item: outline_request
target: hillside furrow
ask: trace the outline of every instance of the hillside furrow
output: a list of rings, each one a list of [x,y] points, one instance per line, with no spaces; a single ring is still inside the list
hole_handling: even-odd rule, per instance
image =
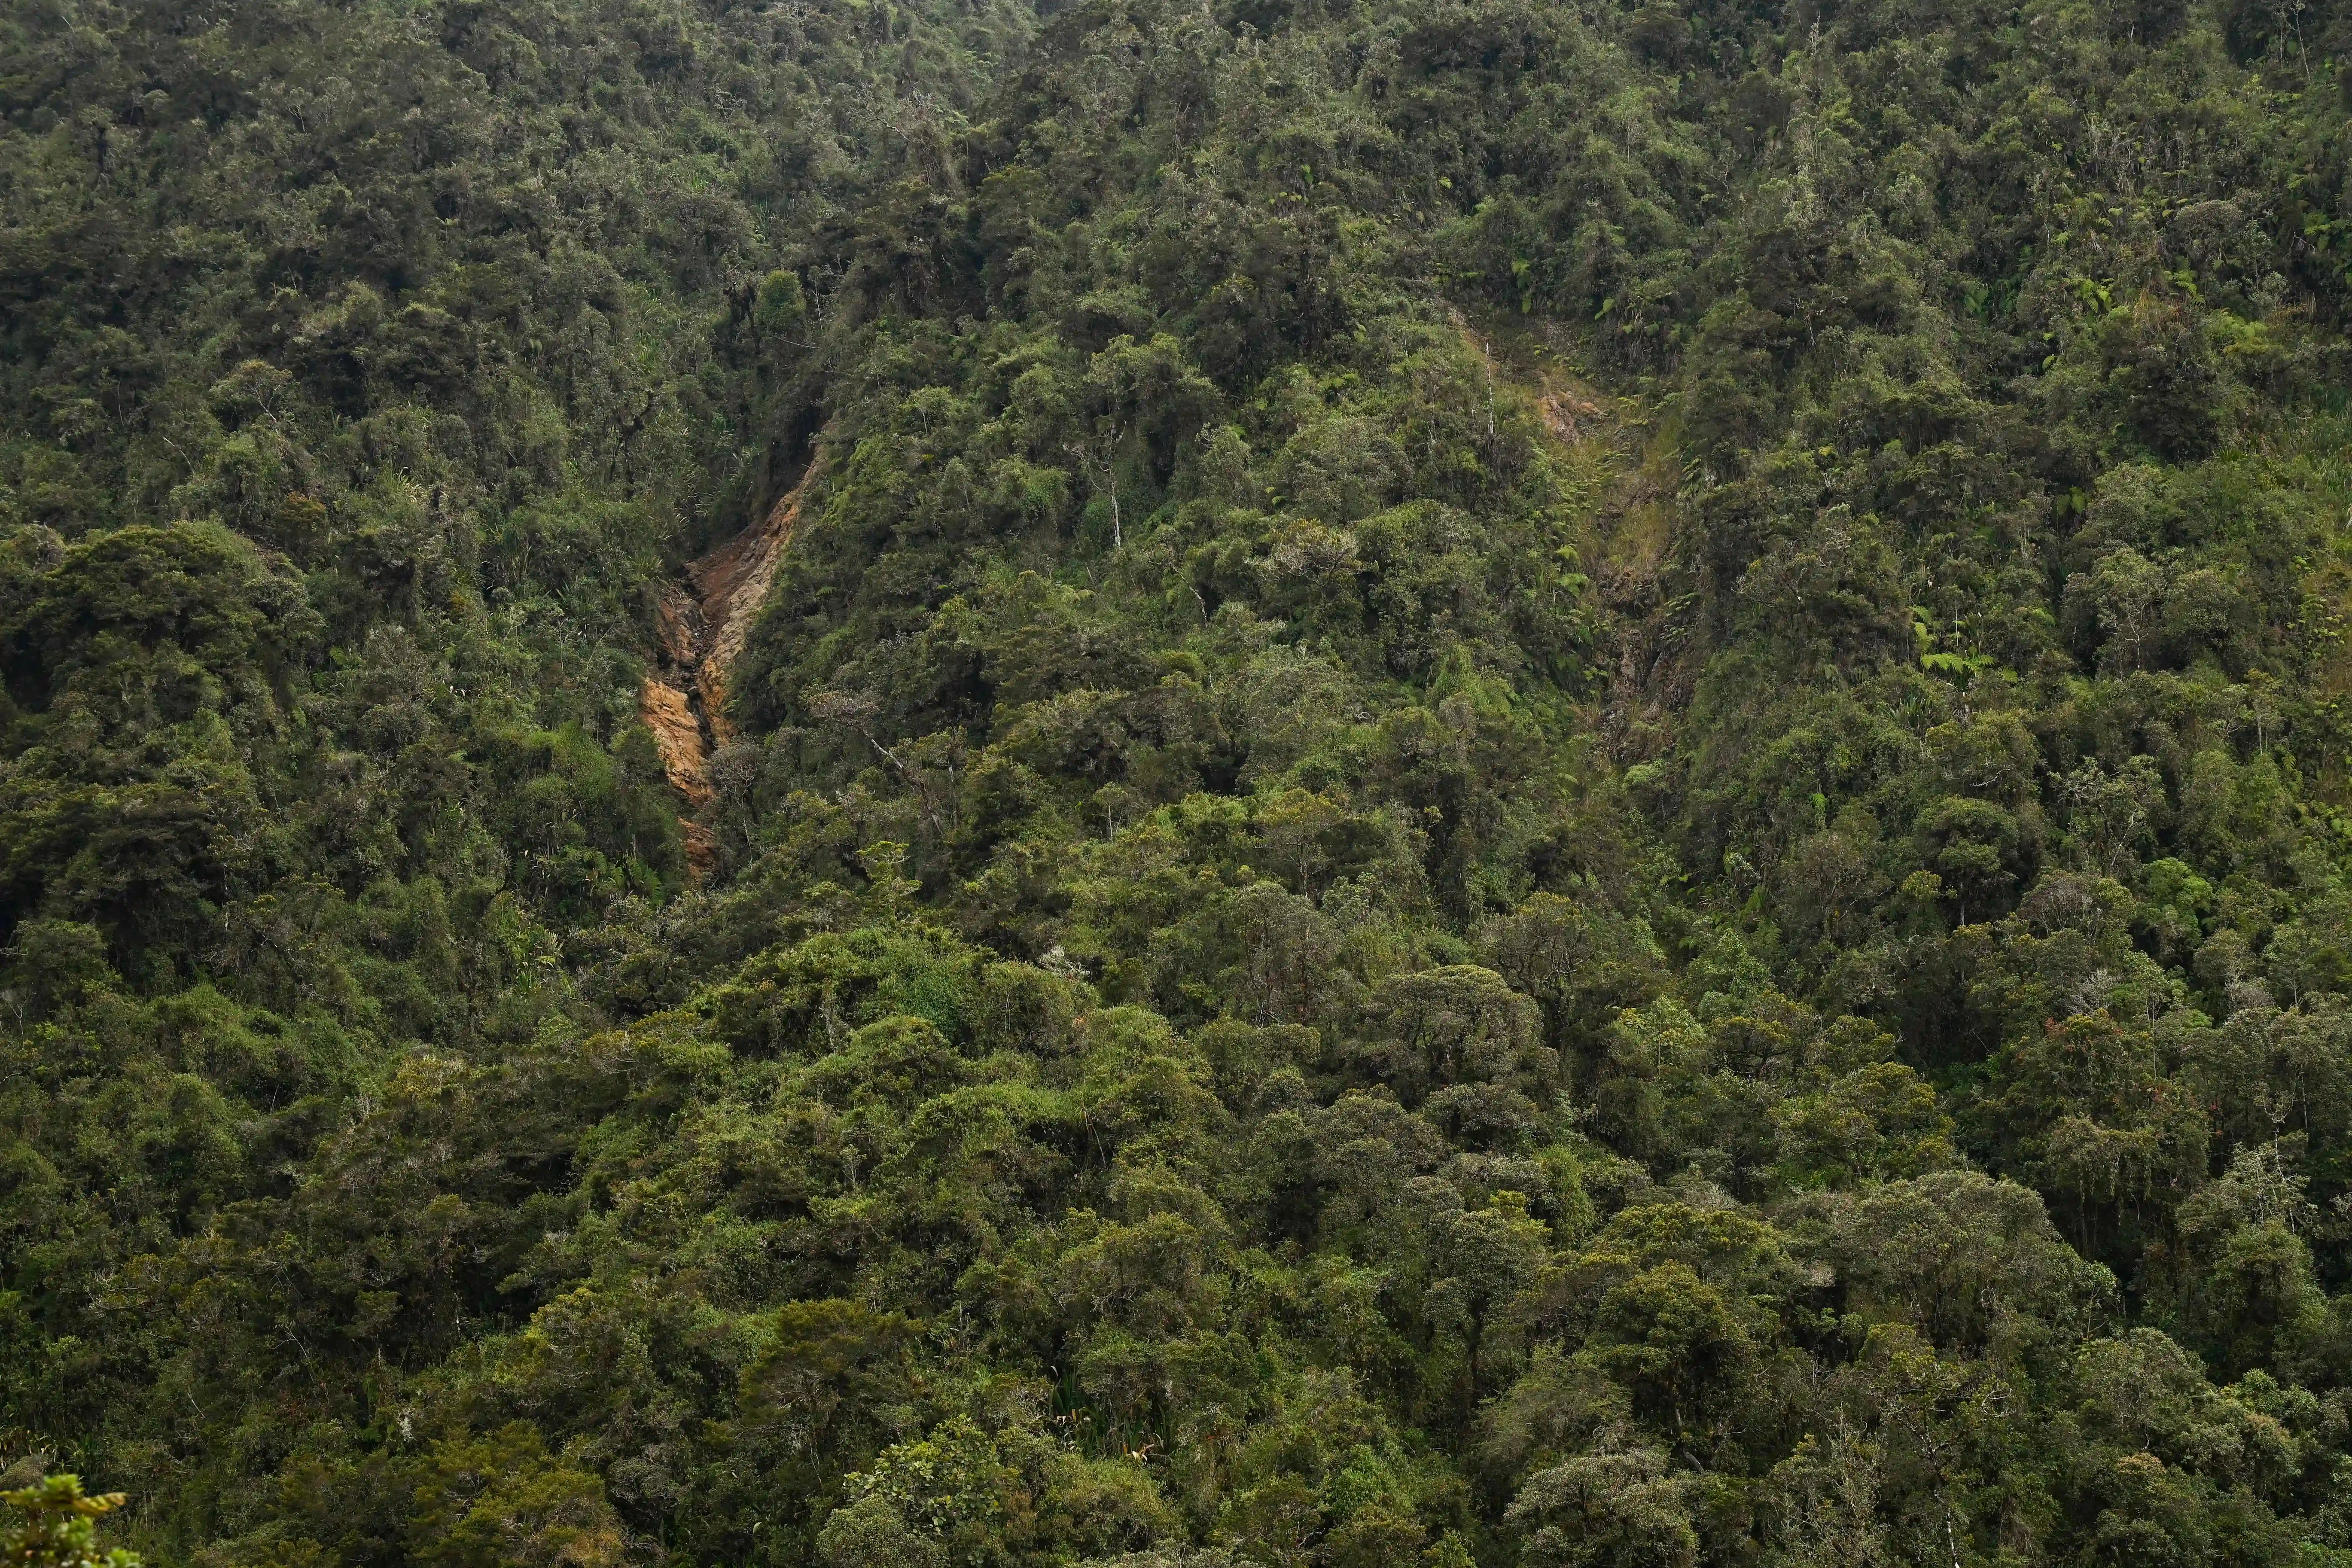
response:
[[[645,679],[640,692],[640,716],[656,741],[669,783],[696,812],[713,796],[708,768],[712,753],[736,734],[726,712],[727,681],[793,532],[810,476],[806,475],[755,525],[688,564],[681,582],[665,586],[657,605],[660,667]],[[716,845],[708,826],[689,815],[680,818],[690,866],[699,878],[714,865]]]

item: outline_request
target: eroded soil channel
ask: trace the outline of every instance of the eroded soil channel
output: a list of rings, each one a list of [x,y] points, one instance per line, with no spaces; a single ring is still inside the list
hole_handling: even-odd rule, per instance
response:
[[[710,800],[709,758],[734,736],[726,708],[727,680],[796,525],[808,476],[770,509],[764,520],[687,565],[682,580],[665,586],[658,603],[659,668],[646,679],[641,693],[641,715],[654,735],[669,780],[696,813]],[[698,877],[709,871],[717,847],[709,827],[690,816],[681,818],[689,862]]]

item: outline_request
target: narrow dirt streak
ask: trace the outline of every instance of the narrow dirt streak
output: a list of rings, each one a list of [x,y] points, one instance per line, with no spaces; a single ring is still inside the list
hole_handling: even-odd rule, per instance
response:
[[[665,586],[656,607],[661,668],[646,679],[640,694],[640,716],[653,734],[670,782],[695,812],[709,804],[712,795],[708,765],[711,754],[736,733],[726,714],[727,679],[794,531],[810,476],[806,476],[774,504],[764,520],[687,565],[683,582]],[[681,817],[689,867],[699,880],[716,863],[716,842],[709,826],[688,816]]]

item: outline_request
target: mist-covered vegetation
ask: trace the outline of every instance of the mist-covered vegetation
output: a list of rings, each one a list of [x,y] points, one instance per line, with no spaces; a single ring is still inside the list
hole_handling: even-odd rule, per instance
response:
[[[0,18],[0,1479],[129,1495],[99,1531],[161,1565],[1423,1568],[2352,1564],[2352,6],[2336,0],[26,0]],[[707,803],[680,795],[639,710],[688,560],[778,518],[791,535],[708,731]]]

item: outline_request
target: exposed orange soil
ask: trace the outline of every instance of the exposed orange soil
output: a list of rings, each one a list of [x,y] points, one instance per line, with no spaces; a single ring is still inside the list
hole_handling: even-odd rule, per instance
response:
[[[667,773],[681,796],[698,811],[712,798],[708,765],[710,753],[735,734],[726,713],[727,678],[745,645],[748,632],[796,526],[808,478],[780,500],[759,526],[746,530],[687,566],[685,584],[666,587],[656,607],[662,668],[646,679],[641,690],[640,715],[655,737]],[[698,878],[715,863],[715,843],[706,825],[682,817],[689,864]]]

